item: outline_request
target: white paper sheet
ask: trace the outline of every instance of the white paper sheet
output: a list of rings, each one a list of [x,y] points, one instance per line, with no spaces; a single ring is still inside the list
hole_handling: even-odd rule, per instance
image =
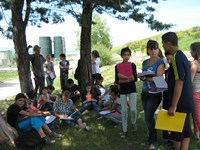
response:
[[[51,115],[50,116],[46,116],[45,119],[46,120],[45,123],[48,124],[55,120],[57,118],[55,116]]]

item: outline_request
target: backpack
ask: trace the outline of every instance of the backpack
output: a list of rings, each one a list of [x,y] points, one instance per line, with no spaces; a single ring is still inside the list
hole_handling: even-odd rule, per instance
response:
[[[74,77],[77,81],[79,79],[80,73],[80,68],[78,66],[75,71]]]
[[[21,149],[22,150],[42,150],[45,144],[45,140],[44,139],[40,137],[39,133],[34,129],[33,129],[29,131],[25,132],[20,129],[17,129],[19,136],[17,140],[16,139],[16,143],[17,147]]]

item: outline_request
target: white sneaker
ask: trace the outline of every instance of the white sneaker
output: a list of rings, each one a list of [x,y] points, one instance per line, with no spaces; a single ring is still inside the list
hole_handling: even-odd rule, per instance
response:
[[[154,144],[150,144],[149,149],[149,150],[153,150],[157,148],[156,147]]]
[[[85,130],[86,128],[86,131],[88,131],[92,129],[88,126],[86,126]]]
[[[138,113],[142,114],[144,113],[144,110],[143,110]]]
[[[79,127],[81,129],[85,129],[86,127],[86,123],[82,123]]]

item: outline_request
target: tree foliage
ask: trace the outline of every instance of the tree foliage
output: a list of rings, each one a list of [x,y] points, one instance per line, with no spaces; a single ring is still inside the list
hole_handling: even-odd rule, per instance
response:
[[[92,23],[93,21],[92,25],[91,40],[91,49],[95,49],[101,45],[108,50],[110,50],[112,47],[112,43],[110,33],[110,28],[108,27],[107,26],[106,20],[102,20],[100,16],[96,14],[93,16]],[[77,49],[80,49],[80,39],[77,38]],[[77,37],[80,37],[80,33],[79,31],[75,31],[77,32]]]
[[[101,19],[100,16],[96,15],[93,16],[93,21],[94,23],[92,25],[92,31],[91,35],[92,39],[91,38],[92,43],[92,47],[94,50],[94,46],[97,45],[102,45],[107,48],[110,49],[112,48],[112,44],[110,34],[110,29],[111,28],[107,27],[106,21]]]
[[[41,22],[48,23],[61,23],[65,21],[63,15],[70,14],[77,19],[82,28],[81,30],[80,43],[81,56],[82,68],[82,78],[83,82],[91,81],[91,37],[92,15],[94,11],[100,14],[106,13],[120,20],[127,20],[131,19],[136,22],[141,23],[147,23],[150,29],[159,31],[161,30],[168,29],[173,25],[163,23],[155,19],[153,13],[155,10],[151,5],[158,2],[158,0],[81,0],[83,1],[77,0],[0,0],[0,19],[4,19],[7,20],[7,15],[5,15],[5,11],[10,11],[11,13],[10,17],[7,22],[7,30],[0,24],[0,31],[2,35],[13,39],[18,60],[18,67],[20,83],[22,92],[25,92],[31,88],[31,86],[26,87],[27,81],[30,85],[30,65],[28,61],[28,54],[26,50],[27,45],[26,40],[26,33],[25,31],[28,24],[35,25],[41,28]]]

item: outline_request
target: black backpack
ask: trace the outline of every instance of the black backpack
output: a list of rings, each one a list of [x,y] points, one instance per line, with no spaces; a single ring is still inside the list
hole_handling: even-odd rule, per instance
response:
[[[19,135],[18,140],[17,138],[16,143],[17,147],[21,149],[22,150],[42,150],[45,144],[45,140],[44,139],[40,137],[39,133],[34,129],[33,129],[29,131],[25,132],[18,128],[17,130]]]

